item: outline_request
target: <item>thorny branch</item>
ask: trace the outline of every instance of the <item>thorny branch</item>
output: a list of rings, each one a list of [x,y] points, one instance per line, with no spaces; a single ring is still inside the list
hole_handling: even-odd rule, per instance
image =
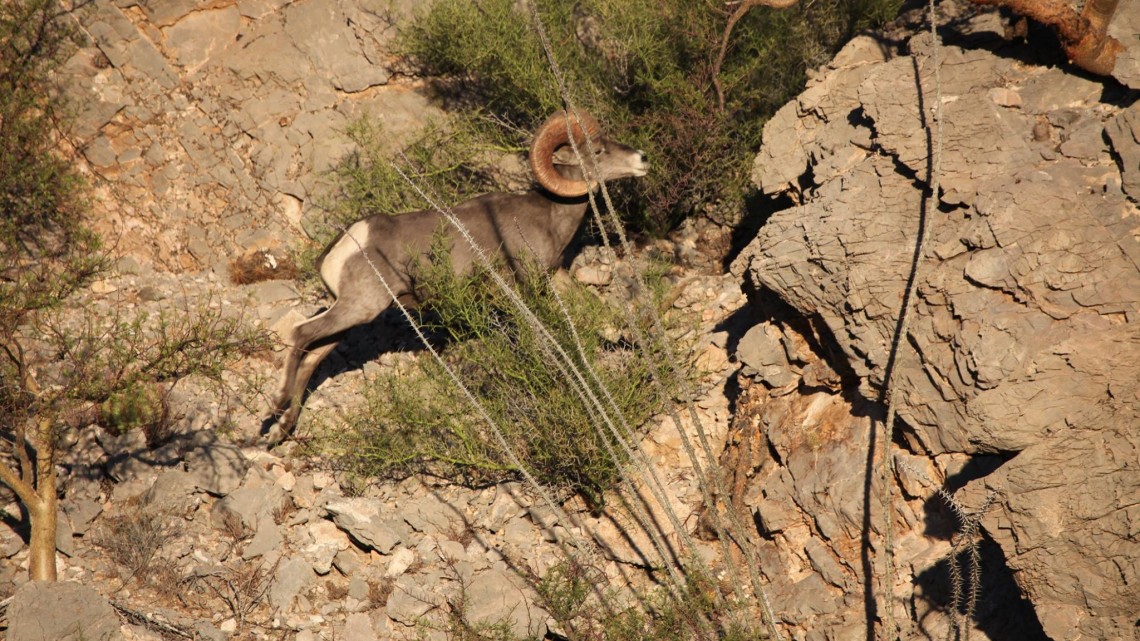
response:
[[[1117,40],[1107,35],[1107,29],[1120,0],[1087,0],[1079,14],[1066,0],[973,0],[975,4],[1005,7],[1020,15],[1051,26],[1055,29],[1071,62],[1084,70],[1100,75],[1108,75],[1113,71],[1118,53],[1126,47]]]

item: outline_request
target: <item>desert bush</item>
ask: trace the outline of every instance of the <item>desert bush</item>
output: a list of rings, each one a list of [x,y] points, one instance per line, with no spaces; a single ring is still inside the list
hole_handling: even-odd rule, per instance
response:
[[[164,394],[159,386],[142,383],[135,383],[108,395],[99,408],[100,422],[107,430],[117,434],[123,434],[136,429],[144,431],[147,435],[148,442],[155,442],[160,439],[162,428],[167,419],[169,411]]]
[[[663,586],[643,592],[635,603],[624,607],[614,607],[621,599],[604,587],[605,581],[599,578],[600,571],[585,566],[574,560],[567,560],[555,565],[533,583],[541,602],[570,637],[586,641],[638,641],[642,639],[655,639],[659,641],[684,641],[710,639],[721,641],[747,641],[768,638],[761,630],[758,618],[744,603],[727,608],[715,596],[718,590],[722,593],[731,591],[701,572],[690,567],[679,593],[671,597]],[[610,607],[603,607],[600,599],[608,600]]]
[[[448,250],[437,243],[432,255],[417,268],[417,294],[426,301],[420,320],[447,347],[446,358],[504,431],[504,436],[541,483],[567,491],[578,492],[598,504],[604,491],[614,486],[624,459],[610,454],[611,437],[556,364],[549,350],[483,269],[459,278],[453,274]],[[424,356],[404,371],[384,371],[368,384],[361,407],[345,415],[348,427],[334,429],[334,449],[357,473],[392,477],[424,470],[474,484],[510,479],[518,474],[488,430],[435,361]],[[553,285],[540,268],[528,268],[519,277],[519,291],[524,301],[581,367],[592,366],[631,426],[640,424],[662,405],[660,389],[647,383],[652,371],[645,358],[634,357],[634,346],[651,356],[660,346],[630,344],[621,338],[622,314],[586,287],[575,284],[559,285],[559,297],[553,296]]]
[[[22,0],[0,4],[0,189],[0,336],[10,336],[30,313],[56,306],[106,265],[96,237],[81,222],[85,206],[83,181],[65,158],[56,152],[64,107],[48,78],[72,48],[72,31],[58,19],[59,5],[53,0]]]
[[[239,285],[244,285],[268,280],[297,278],[299,274],[294,256],[287,253],[282,252],[280,258],[275,252],[268,250],[260,250],[247,253],[230,261],[229,266],[230,282]]]
[[[694,212],[734,221],[742,211],[750,186],[748,174],[766,119],[803,87],[807,70],[825,63],[855,32],[894,17],[902,0],[845,0],[834,2],[805,2],[786,10],[754,7],[726,34],[729,15],[736,8],[678,0],[634,5],[620,0],[588,0],[577,3],[537,1],[554,51],[578,104],[594,113],[622,141],[645,150],[654,167],[648,179],[618,186],[620,207],[637,229],[660,235]],[[433,80],[433,87],[447,106],[462,114],[494,114],[473,130],[476,135],[499,136],[511,129],[529,131],[562,104],[560,92],[524,8],[513,0],[485,0],[477,3],[434,3],[401,31],[398,48],[413,69]],[[729,45],[720,61],[721,42],[727,36]]]
[[[46,314],[38,319],[37,328],[55,347],[56,362],[66,364],[58,372],[71,397],[94,402],[102,402],[149,382],[172,382],[193,374],[219,381],[232,361],[272,347],[265,333],[252,327],[239,316],[227,316],[218,308],[211,307],[208,301],[200,301],[180,309],[170,309],[154,314],[141,310],[127,314],[116,311],[109,314]]]
[[[234,620],[238,630],[244,630],[249,623],[264,628],[268,622],[258,617],[268,600],[268,596],[279,561],[269,564],[256,560],[235,559],[224,565],[199,567],[182,579],[178,596],[182,603],[205,612],[228,612],[228,616]],[[226,609],[221,610],[219,604]]]

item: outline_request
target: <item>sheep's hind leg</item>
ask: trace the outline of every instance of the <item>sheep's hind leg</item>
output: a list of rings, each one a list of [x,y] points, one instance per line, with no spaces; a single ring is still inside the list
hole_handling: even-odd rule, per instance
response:
[[[271,445],[275,445],[291,434],[300,411],[301,398],[313,373],[319,364],[339,341],[333,340],[309,351],[309,346],[323,339],[333,337],[353,327],[369,322],[383,310],[373,311],[376,306],[356,306],[339,304],[339,300],[326,310],[305,321],[300,322],[293,328],[291,346],[286,360],[281,388],[272,415],[278,417],[274,432],[270,434],[270,424],[272,417],[263,424],[262,436]]]
[[[314,348],[305,353],[300,362],[296,375],[296,381],[304,381],[303,385],[297,386],[288,392],[283,391],[274,411],[273,415],[277,417],[275,428],[270,430],[265,436],[266,444],[270,447],[274,447],[292,435],[302,406],[303,396],[309,380],[325,357],[334,350],[340,341],[335,340]]]

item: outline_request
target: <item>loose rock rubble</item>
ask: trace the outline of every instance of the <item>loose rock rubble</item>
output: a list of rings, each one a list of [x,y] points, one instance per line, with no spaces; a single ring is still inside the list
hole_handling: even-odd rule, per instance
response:
[[[467,623],[504,625],[522,638],[542,637],[553,622],[535,591],[536,580],[565,559],[563,548],[570,540],[592,540],[601,547],[601,568],[610,587],[647,586],[638,569],[653,558],[646,534],[636,532],[621,509],[595,515],[579,500],[565,505],[575,523],[559,524],[529,488],[514,482],[477,490],[417,479],[365,487],[363,495],[350,495],[334,474],[288,452],[238,445],[216,431],[226,424],[240,443],[259,429],[258,407],[210,407],[199,398],[194,380],[169,398],[176,419],[169,440],[154,450],[137,432],[113,437],[94,425],[80,432],[67,464],[88,472],[68,477],[62,503],[60,576],[67,586],[79,582],[113,598],[116,607],[139,616],[110,638],[157,639],[162,623],[209,638],[276,638],[285,631],[304,639],[444,638],[458,611]],[[676,274],[672,308],[697,322],[685,324],[687,339],[706,367],[696,414],[714,442],[723,442],[730,417],[723,384],[734,367],[729,361],[724,325],[747,302],[733,276],[681,272]],[[253,286],[226,286],[211,277],[185,281],[175,288],[173,275],[143,270],[106,279],[110,294],[89,293],[86,304],[97,308],[131,304],[147,311],[211,298],[230,307],[242,299],[252,318],[273,318],[282,310],[310,307],[295,296],[268,300]],[[701,495],[671,419],[658,417],[643,443],[683,524],[695,530]],[[347,341],[342,353],[332,358],[334,369],[309,399],[309,412],[352,405],[367,376],[355,353],[382,352],[386,343],[365,331]],[[26,593],[26,552],[13,532],[4,531],[2,590]],[[626,260],[590,251],[576,264],[609,267],[615,278],[598,292],[625,300],[630,276]],[[260,372],[276,373],[271,363],[261,362],[245,373],[257,381]],[[372,367],[390,367],[411,354],[388,354]],[[137,296],[144,286],[170,295]],[[681,426],[694,439],[696,426],[686,418]],[[132,551],[146,548],[145,563]]]

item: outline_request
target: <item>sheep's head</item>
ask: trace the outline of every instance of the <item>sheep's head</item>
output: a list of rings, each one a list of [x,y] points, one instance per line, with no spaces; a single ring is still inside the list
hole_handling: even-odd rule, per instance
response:
[[[606,181],[623,177],[642,176],[647,173],[648,165],[642,152],[605,138],[597,121],[587,113],[579,111],[577,116],[561,111],[547,119],[536,133],[530,151],[530,163],[539,184],[550,192],[563,197],[581,197],[596,187],[598,181]],[[574,137],[574,144],[585,159],[585,168],[581,168],[581,175],[590,177],[588,181],[566,178],[556,170],[555,164],[579,167],[579,161],[570,142],[571,132]]]

